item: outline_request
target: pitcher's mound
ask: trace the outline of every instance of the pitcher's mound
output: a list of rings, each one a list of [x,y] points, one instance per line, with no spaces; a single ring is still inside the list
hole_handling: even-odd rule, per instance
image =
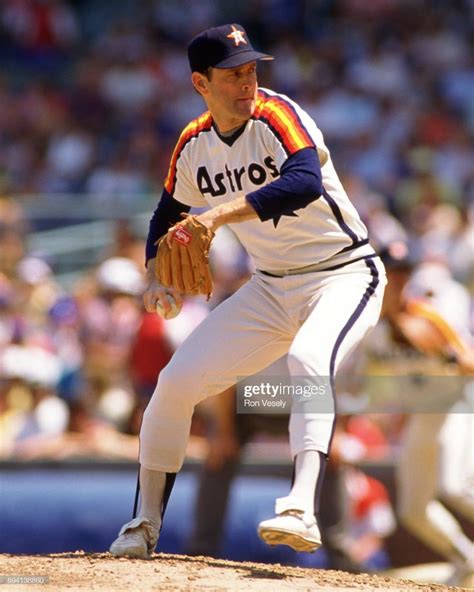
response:
[[[353,592],[357,590],[384,590],[403,592],[435,592],[455,589],[435,584],[417,584],[408,580],[394,580],[387,577],[364,574],[355,575],[339,571],[308,569],[271,564],[229,561],[210,558],[163,554],[157,554],[150,560],[117,559],[108,554],[87,554],[83,552],[31,556],[23,555],[0,555],[0,582],[13,584],[6,590],[45,591],[71,590],[144,591],[190,592],[263,591],[313,592],[322,591]]]

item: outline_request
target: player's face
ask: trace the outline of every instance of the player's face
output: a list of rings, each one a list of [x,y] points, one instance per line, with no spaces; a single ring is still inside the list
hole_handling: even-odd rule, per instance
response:
[[[213,68],[210,80],[206,79],[206,91],[201,93],[206,101],[208,107],[220,131],[225,132],[239,126],[250,118],[255,108],[257,95],[257,85],[256,62],[252,62],[242,66],[226,69]]]

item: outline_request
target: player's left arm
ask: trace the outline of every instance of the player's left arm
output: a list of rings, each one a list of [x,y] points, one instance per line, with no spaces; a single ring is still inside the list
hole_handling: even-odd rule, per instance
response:
[[[244,222],[258,217],[262,222],[286,214],[291,214],[296,210],[305,207],[320,196],[323,192],[321,167],[316,149],[312,148],[304,148],[290,156],[281,167],[280,176],[272,182],[254,192],[217,206],[198,216],[199,220],[214,232],[219,227],[224,224]]]

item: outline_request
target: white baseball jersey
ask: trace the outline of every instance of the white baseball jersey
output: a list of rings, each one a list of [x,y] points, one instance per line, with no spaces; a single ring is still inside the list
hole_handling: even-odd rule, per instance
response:
[[[280,176],[281,167],[290,156],[301,149],[311,147],[317,149],[322,168],[323,194],[304,208],[298,209],[293,215],[285,215],[263,222],[257,219],[229,225],[248,252],[257,269],[281,271],[283,260],[285,270],[323,263],[331,258],[331,264],[348,261],[374,252],[367,240],[367,230],[349,199],[336,173],[321,132],[311,117],[289,98],[266,89],[259,89],[255,112],[240,133],[230,138],[222,137],[215,128],[211,114],[207,112],[190,122],[183,131],[174,151],[164,188],[177,200],[189,206],[215,206],[248,194],[270,183]]]

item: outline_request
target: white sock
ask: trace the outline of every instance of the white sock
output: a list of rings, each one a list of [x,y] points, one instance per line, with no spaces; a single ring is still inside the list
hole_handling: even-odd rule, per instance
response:
[[[161,511],[166,480],[166,472],[149,470],[141,466],[140,469],[140,509],[138,515],[146,518],[152,521],[159,530],[161,524]]]
[[[318,451],[314,450],[306,450],[297,455],[295,461],[295,480],[289,496],[298,499],[303,505],[307,513],[314,516],[314,502],[316,486],[320,470],[320,455]]]

